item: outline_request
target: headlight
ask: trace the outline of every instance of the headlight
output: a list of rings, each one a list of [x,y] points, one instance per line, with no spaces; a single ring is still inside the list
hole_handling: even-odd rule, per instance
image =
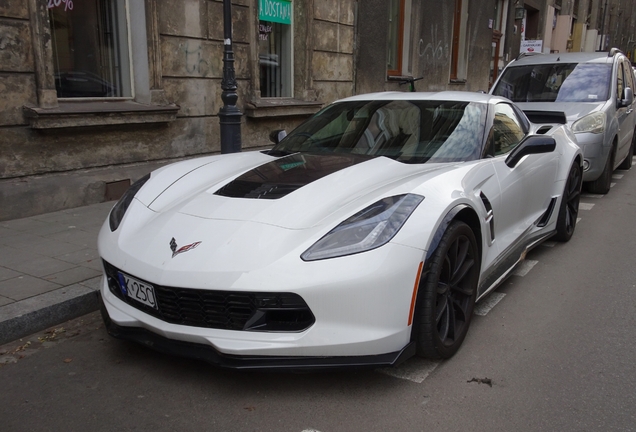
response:
[[[606,117],[604,113],[600,112],[596,112],[588,115],[580,119],[573,123],[572,128],[573,133],[583,133],[585,132],[596,133],[596,134],[604,132],[605,128]]]
[[[135,195],[140,189],[150,178],[150,174],[148,174],[141,178],[132,185],[130,187],[124,194],[112,209],[109,216],[109,223],[111,231],[115,231],[118,227],[126,211]]]
[[[387,243],[393,238],[416,208],[425,197],[412,194],[406,194],[383,199],[373,204],[344,221],[328,233],[300,256],[305,261],[310,261],[343,256],[368,251],[379,247]]]

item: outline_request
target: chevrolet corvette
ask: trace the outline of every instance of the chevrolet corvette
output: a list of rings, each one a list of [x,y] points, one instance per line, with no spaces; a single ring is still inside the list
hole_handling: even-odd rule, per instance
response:
[[[456,353],[467,334],[475,304],[503,281],[532,248],[549,238],[568,242],[576,227],[582,176],[582,154],[562,112],[534,112],[526,114],[505,98],[469,92],[409,93],[387,92],[350,97],[328,105],[289,134],[272,133],[272,149],[203,157],[167,165],[136,181],[112,209],[99,234],[98,246],[104,269],[100,307],[108,332],[115,337],[131,340],[163,352],[205,360],[218,366],[241,369],[314,369],[395,365],[414,355],[435,359],[448,359]]]

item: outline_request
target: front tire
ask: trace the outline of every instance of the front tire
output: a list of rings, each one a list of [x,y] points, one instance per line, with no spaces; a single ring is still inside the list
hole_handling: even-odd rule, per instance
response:
[[[564,190],[558,216],[557,222],[555,239],[562,242],[566,242],[570,240],[575,230],[578,214],[580,198],[580,194],[582,181],[581,167],[575,162],[569,173]]]
[[[414,328],[416,332],[417,355],[433,359],[446,359],[454,355],[461,345],[467,333],[472,317],[477,291],[480,267],[479,251],[474,233],[468,225],[460,221],[453,221],[442,237],[436,250],[430,258],[430,266],[427,275],[420,283]]]
[[[611,184],[611,179],[613,171],[615,151],[613,147],[609,154],[603,171],[599,178],[591,182],[587,183],[587,188],[590,193],[599,194],[605,194],[609,192]]]

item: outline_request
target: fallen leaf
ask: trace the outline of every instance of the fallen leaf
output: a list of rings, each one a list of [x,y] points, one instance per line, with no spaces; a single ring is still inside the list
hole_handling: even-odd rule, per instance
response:
[[[250,411],[254,411],[255,409],[255,407],[251,406],[249,407],[244,407],[244,409]]]
[[[73,359],[71,358],[68,358],[64,359],[65,364],[66,363],[68,363],[72,362]]]
[[[31,344],[30,340],[23,345],[19,346],[11,352],[11,354],[15,354],[19,352],[24,351],[27,347],[31,345]]]

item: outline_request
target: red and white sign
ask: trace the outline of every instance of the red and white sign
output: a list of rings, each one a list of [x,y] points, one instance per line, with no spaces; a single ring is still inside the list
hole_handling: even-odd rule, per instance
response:
[[[542,51],[542,40],[522,40],[521,43],[520,52],[523,53],[541,53]]]

